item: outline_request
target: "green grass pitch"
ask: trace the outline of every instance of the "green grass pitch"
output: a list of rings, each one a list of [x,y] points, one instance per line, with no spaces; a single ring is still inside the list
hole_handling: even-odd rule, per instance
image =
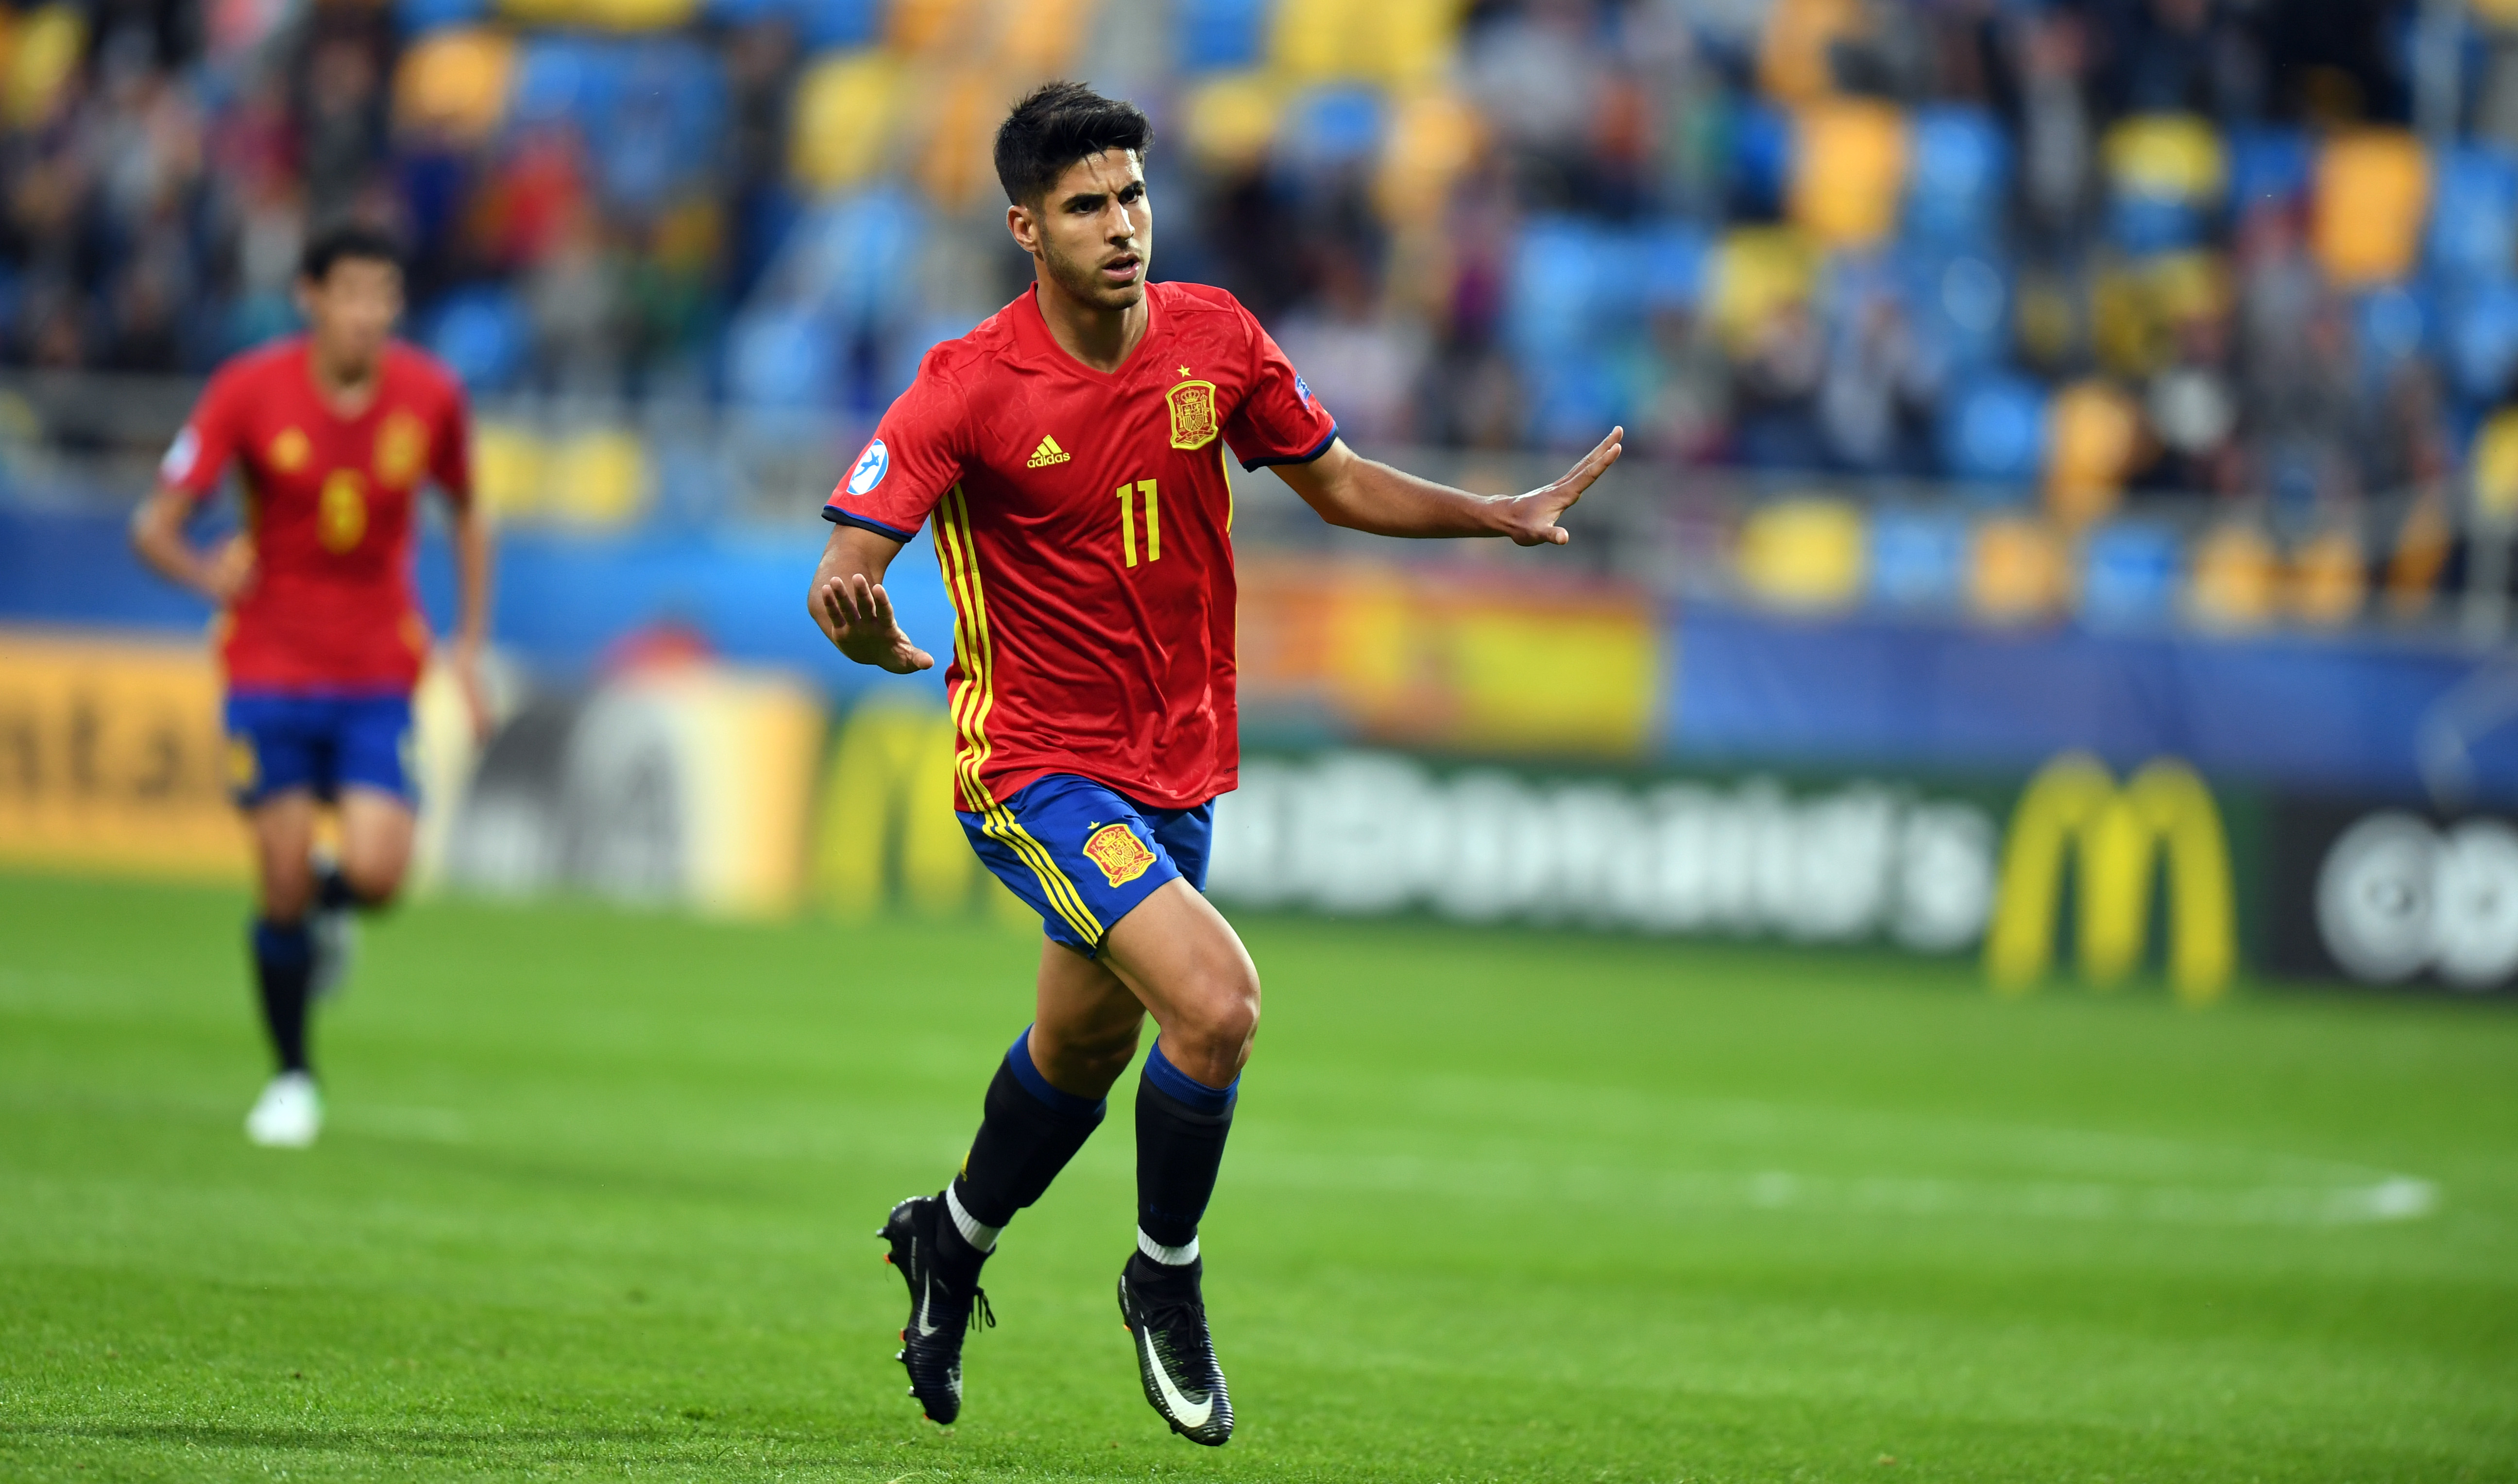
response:
[[[2518,1478],[2518,1019],[2504,1006],[2260,989],[2192,1013],[2155,988],[1994,999],[1967,966],[1869,954],[1264,918],[1248,925],[1270,1005],[1206,1239],[1213,1316],[1243,1428],[1220,1453],[1170,1438],[1142,1400],[1109,1290],[1131,1239],[1131,1131],[1125,1103],[1050,1197],[1012,1227],[985,1279],[1003,1325],[972,1341],[965,1420],[947,1432],[920,1421],[890,1356],[906,1303],[871,1234],[890,1200],[936,1187],[961,1154],[993,1062],[1025,1017],[1035,939],[978,924],[726,926],[576,907],[420,906],[370,928],[359,979],[319,1030],[333,1124],[312,1153],[249,1149],[239,1124],[259,1079],[233,892],[0,877],[0,1479],[719,1478],[757,1480],[2376,1480]]]

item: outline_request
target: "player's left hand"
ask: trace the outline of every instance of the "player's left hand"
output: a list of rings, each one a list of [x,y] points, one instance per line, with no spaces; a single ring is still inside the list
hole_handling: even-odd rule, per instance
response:
[[[1624,428],[1618,425],[1565,474],[1549,484],[1505,502],[1506,532],[1518,545],[1565,544],[1571,536],[1556,521],[1622,455]]]
[[[899,625],[886,588],[861,572],[825,580],[813,591],[813,613],[836,647],[850,659],[902,675],[933,668],[933,657],[913,643]]]

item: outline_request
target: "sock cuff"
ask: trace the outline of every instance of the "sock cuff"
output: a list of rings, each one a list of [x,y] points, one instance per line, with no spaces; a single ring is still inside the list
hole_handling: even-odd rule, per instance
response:
[[[952,1184],[948,1184],[943,1192],[948,1218],[964,1241],[982,1255],[991,1252],[1002,1228],[981,1222],[969,1212]]]
[[[1169,1266],[1186,1266],[1197,1261],[1199,1256],[1199,1240],[1194,1233],[1184,1246],[1168,1246],[1156,1242],[1140,1227],[1137,1236],[1139,1251],[1151,1260]]]
[[[1051,1084],[1035,1066],[1028,1050],[1028,1038],[1031,1028],[1028,1024],[1016,1039],[1006,1055],[1006,1064],[1020,1085],[1037,1101],[1054,1113],[1069,1118],[1099,1121],[1107,1110],[1107,1099],[1093,1100],[1063,1091]]]
[[[280,967],[295,967],[311,961],[313,951],[311,935],[303,922],[282,924],[266,919],[255,919],[251,933],[252,948],[258,960]]]
[[[1238,1079],[1222,1088],[1211,1087],[1184,1074],[1165,1057],[1158,1038],[1147,1056],[1142,1075],[1145,1081],[1193,1112],[1213,1117],[1229,1114],[1237,1099]]]

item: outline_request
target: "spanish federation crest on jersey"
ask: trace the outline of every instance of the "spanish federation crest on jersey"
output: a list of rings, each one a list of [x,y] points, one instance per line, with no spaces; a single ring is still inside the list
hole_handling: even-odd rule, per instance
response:
[[[1157,859],[1125,824],[1113,823],[1094,832],[1083,845],[1082,853],[1102,870],[1113,888],[1140,877]]]
[[[1174,386],[1167,395],[1170,417],[1172,446],[1181,449],[1197,449],[1214,441],[1220,431],[1216,410],[1214,383],[1193,379]]]

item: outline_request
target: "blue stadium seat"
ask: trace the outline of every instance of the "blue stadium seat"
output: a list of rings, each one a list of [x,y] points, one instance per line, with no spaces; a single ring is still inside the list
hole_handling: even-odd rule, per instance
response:
[[[2514,375],[2518,375],[2518,282],[2505,277],[2484,280],[2457,291],[2443,323],[2447,368],[2453,391],[2470,403],[2492,403],[2509,399]]]
[[[1939,426],[1939,446],[1945,472],[1954,479],[2014,487],[2009,492],[2021,495],[2043,467],[2046,443],[2046,395],[2037,384],[2016,375],[1995,371],[1953,390],[1944,400]]]
[[[1277,137],[1276,152],[1279,163],[1307,177],[1369,163],[1378,150],[1388,122],[1388,106],[1378,90],[1355,86],[1330,86],[1310,91],[1288,106]]]
[[[500,285],[460,288],[444,297],[431,317],[425,340],[431,352],[456,372],[467,388],[477,393],[500,391],[511,385],[523,365],[532,331],[522,305],[513,291]]]
[[[2182,544],[2175,530],[2143,522],[2121,522],[2101,527],[2089,534],[2081,554],[2080,610],[2084,622],[2095,628],[2139,628],[2165,624],[2173,618],[2182,575]]]
[[[1682,222],[1662,222],[1646,229],[1636,241],[1634,275],[1646,310],[1692,310],[1702,301],[1712,247],[1703,230]]]
[[[1773,221],[1780,215],[1791,173],[1794,130],[1788,116],[1759,101],[1735,97],[1729,110],[1728,207],[1733,220]]]
[[[639,209],[655,208],[679,189],[704,175],[716,158],[727,105],[727,87],[716,56],[684,38],[674,37],[625,44],[618,51],[618,81],[611,93],[610,106],[590,126],[601,147],[591,151],[597,178],[606,195],[616,203]]]
[[[1505,337],[1521,357],[1533,360],[1578,353],[1591,337],[1594,301],[1601,297],[1604,273],[1598,229],[1584,220],[1565,217],[1537,217],[1526,224],[1515,251],[1509,277],[1505,315]]]
[[[2008,262],[1989,250],[1952,254],[1919,246],[1900,252],[1895,262],[1900,293],[1913,330],[1928,351],[1950,370],[1973,373],[2000,363],[2011,343],[2013,289]]]
[[[394,10],[396,21],[406,35],[416,35],[449,27],[475,23],[487,20],[491,8],[488,0],[397,0]]]
[[[1914,112],[1910,128],[1910,161],[1905,217],[1908,237],[1953,248],[1990,243],[1998,233],[2012,168],[2012,146],[1994,118],[1982,109],[1953,106],[1927,106]]]
[[[2401,362],[2423,352],[2433,336],[2433,313],[2421,294],[2405,285],[2386,285],[2362,293],[2355,298],[2352,307],[2363,385],[2373,391],[2386,385]]]
[[[2437,164],[2426,252],[2433,270],[2457,280],[2505,279],[2518,273],[2518,160],[2502,149],[2485,145],[2463,145],[2449,151]]]
[[[624,79],[623,53],[618,44],[595,38],[566,34],[540,34],[527,37],[520,50],[509,119],[517,129],[572,123],[592,138],[615,106]]]
[[[834,326],[809,315],[767,308],[746,312],[730,330],[727,347],[727,382],[731,399],[739,404],[758,407],[825,407],[837,404],[845,387],[844,341]]]
[[[743,24],[772,17],[784,17],[794,26],[799,44],[805,53],[869,45],[880,38],[885,8],[883,0],[708,0],[707,13],[712,20],[728,24]]]
[[[1257,66],[1265,55],[1270,5],[1267,0],[1180,0],[1174,12],[1179,66],[1192,73]]]
[[[2314,147],[2304,131],[2257,127],[2235,130],[2228,137],[2232,213],[2238,214],[2261,205],[2294,210],[2305,202],[2312,183],[2315,155]]]
[[[1966,522],[1954,512],[1886,509],[1874,512],[1870,524],[1869,568],[1871,594],[1875,601],[1894,607],[1954,609],[1961,603],[1964,592],[1969,531]]]

